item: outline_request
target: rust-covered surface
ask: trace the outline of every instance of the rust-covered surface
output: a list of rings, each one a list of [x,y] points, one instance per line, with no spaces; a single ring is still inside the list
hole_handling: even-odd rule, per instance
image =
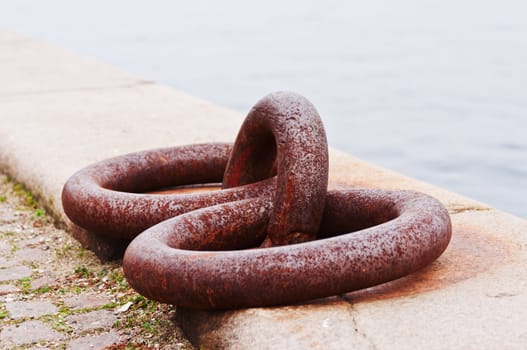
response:
[[[393,280],[422,268],[437,258],[450,242],[451,226],[448,212],[436,199],[417,192],[350,189],[327,191],[328,161],[325,133],[316,109],[300,95],[279,92],[266,96],[252,109],[242,127],[233,148],[226,144],[205,144],[142,152],[115,158],[88,167],[74,175],[64,187],[63,198],[65,212],[73,222],[91,232],[121,240],[135,239],[127,249],[123,262],[125,274],[131,285],[143,295],[160,301],[197,309],[222,309],[285,304],[348,292]],[[222,190],[182,194],[161,193],[144,194],[168,187],[223,182]]]
[[[437,258],[448,244],[450,226],[447,213],[437,201],[427,196],[409,192],[393,192],[374,190],[350,190],[345,192],[331,192],[327,194],[325,220],[320,232],[328,234],[344,233],[379,220],[395,218],[389,222],[356,232],[304,243],[266,248],[236,250],[258,245],[264,236],[261,232],[270,214],[271,202],[261,198],[239,201],[187,213],[154,226],[135,239],[128,248],[123,262],[127,278],[131,285],[142,294],[160,301],[187,307],[205,309],[215,308],[219,309],[284,304],[333,295],[382,283],[418,270]],[[357,213],[358,224],[348,219]],[[387,214],[376,207],[390,209]]]

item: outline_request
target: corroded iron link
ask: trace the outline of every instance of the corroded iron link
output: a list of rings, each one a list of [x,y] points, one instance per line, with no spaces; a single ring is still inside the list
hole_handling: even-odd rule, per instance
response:
[[[259,101],[252,109],[245,120],[239,132],[223,178],[223,188],[230,188],[251,183],[269,178],[276,173],[277,179],[275,195],[267,229],[268,241],[264,246],[289,244],[315,239],[322,217],[328,182],[328,153],[325,131],[321,120],[314,106],[303,97],[295,94],[275,93]]]
[[[258,306],[281,305],[344,293],[389,281],[413,272],[425,266],[437,258],[448,245],[450,226],[447,212],[434,198],[411,192],[395,192],[375,190],[351,190],[328,193],[323,232],[327,235],[349,232],[358,227],[370,226],[372,222],[383,222],[386,217],[393,218],[391,221],[356,232],[304,243],[276,247],[238,250],[257,245],[263,237],[261,231],[270,214],[271,204],[264,199],[258,198],[224,204],[191,212],[163,222],[147,230],[129,245],[123,263],[127,280],[140,293],[152,299],[185,307],[201,309],[227,309]],[[230,225],[219,226],[210,233],[203,224],[226,220]],[[372,204],[389,209],[388,213],[369,209]],[[352,214],[357,214],[355,223],[350,220]]]
[[[438,258],[447,247],[451,236],[451,224],[447,210],[434,198],[416,192],[353,189],[327,192],[328,168],[327,141],[322,123],[314,107],[303,97],[290,93],[278,92],[266,96],[255,105],[247,117],[233,146],[226,144],[205,144],[141,152],[114,158],[83,169],[70,178],[64,187],[63,204],[66,213],[74,223],[94,232],[105,232],[115,237],[134,239],[127,249],[123,261],[125,277],[140,294],[159,301],[195,309],[225,309],[288,304],[342,293],[383,283],[416,271]],[[222,182],[222,190],[186,194],[145,194],[168,187]]]
[[[63,208],[68,217],[76,224],[93,232],[103,232],[116,237],[132,239],[146,229],[162,221],[189,211],[217,204],[259,196],[271,191],[271,187],[264,185],[274,180],[269,179],[256,183],[221,191],[178,194],[145,194],[144,192],[177,186],[204,183],[220,183],[232,148],[232,144],[203,144],[145,151],[112,158],[87,167],[74,174],[65,184],[62,195]]]

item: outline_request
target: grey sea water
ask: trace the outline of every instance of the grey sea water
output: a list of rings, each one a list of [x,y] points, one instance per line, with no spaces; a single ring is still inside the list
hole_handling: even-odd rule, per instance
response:
[[[50,0],[43,2],[24,0],[11,1],[0,0],[0,26],[47,40],[118,66],[146,78],[158,81],[245,113],[262,95],[275,90],[291,90],[303,94],[316,105],[325,123],[330,145],[377,164],[480,200],[498,208],[527,218],[527,2],[522,0],[438,1],[298,1],[270,0],[257,2],[243,1],[81,1]]]

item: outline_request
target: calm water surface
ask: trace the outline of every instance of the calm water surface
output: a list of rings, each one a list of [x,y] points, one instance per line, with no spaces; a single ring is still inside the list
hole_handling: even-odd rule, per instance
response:
[[[52,0],[43,2],[20,0],[14,1],[0,0],[0,25],[60,44],[78,52],[93,56],[147,78],[159,81],[245,113],[260,97],[273,90],[293,90],[305,95],[317,106],[326,126],[330,144],[364,159],[466,195],[527,218],[527,1],[374,1],[368,2],[336,1],[295,1],[269,0],[256,3],[245,1],[93,1],[81,2]]]

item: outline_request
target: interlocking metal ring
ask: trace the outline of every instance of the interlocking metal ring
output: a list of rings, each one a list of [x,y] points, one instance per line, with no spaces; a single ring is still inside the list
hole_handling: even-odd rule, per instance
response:
[[[72,222],[91,232],[101,233],[113,237],[132,239],[146,229],[164,220],[196,209],[213,205],[257,196],[273,189],[265,185],[269,180],[221,191],[178,194],[152,194],[147,192],[165,188],[203,183],[220,183],[232,148],[232,144],[202,144],[144,151],[116,157],[91,165],[75,173],[65,184],[62,194],[62,203],[65,212]]]
[[[159,301],[195,309],[225,309],[288,304],[343,293],[393,280],[420,269],[436,259],[446,248],[451,238],[451,223],[447,210],[434,198],[417,192],[352,189],[326,192],[328,175],[326,136],[322,124],[314,107],[300,95],[280,92],[265,96],[250,112],[232,149],[227,145],[199,145],[144,152],[116,158],[89,167],[74,175],[65,186],[63,197],[65,212],[76,224],[91,230],[134,239],[127,249],[122,263],[127,280],[141,294]],[[223,189],[208,193],[159,195],[134,193],[178,185],[217,182],[224,171]]]

